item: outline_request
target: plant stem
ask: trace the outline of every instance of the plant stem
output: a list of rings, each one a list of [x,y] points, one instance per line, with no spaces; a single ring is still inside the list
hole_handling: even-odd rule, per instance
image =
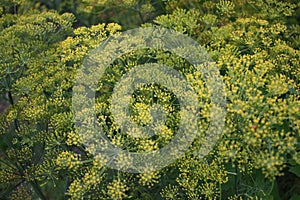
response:
[[[144,20],[142,15],[140,11],[138,11],[139,16],[141,20],[141,23],[144,24]]]
[[[14,102],[11,91],[8,91],[8,95],[9,103],[13,106],[14,106]],[[19,132],[20,131],[18,126],[18,122],[17,119],[14,119],[14,121],[15,129]]]
[[[42,200],[46,200],[46,198],[42,192],[41,189],[36,180],[32,181],[30,181],[30,184],[39,198]]]

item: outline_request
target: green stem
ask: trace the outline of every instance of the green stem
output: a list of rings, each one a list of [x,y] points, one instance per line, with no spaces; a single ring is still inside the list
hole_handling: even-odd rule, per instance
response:
[[[219,183],[220,197],[219,199],[222,200],[222,188],[221,183]]]
[[[13,106],[14,106],[14,102],[11,91],[8,91],[8,95],[9,103]],[[14,124],[17,131],[19,132],[18,122],[15,118],[14,120]]]
[[[138,11],[138,14],[141,20],[141,23],[144,24],[145,23],[142,15],[140,11]]]
[[[41,189],[36,180],[32,181],[30,181],[30,184],[39,198],[39,199],[44,200],[46,200],[46,198],[42,192]]]
[[[42,192],[40,187],[35,179],[33,181],[29,181],[30,184],[34,190],[34,191],[39,198],[39,199],[44,200],[46,200],[46,198]],[[24,170],[22,166],[18,161],[16,164],[16,166],[21,176],[24,177]]]
[[[237,165],[235,165],[235,174],[236,172],[235,181],[235,194],[237,194],[237,173],[238,175]]]

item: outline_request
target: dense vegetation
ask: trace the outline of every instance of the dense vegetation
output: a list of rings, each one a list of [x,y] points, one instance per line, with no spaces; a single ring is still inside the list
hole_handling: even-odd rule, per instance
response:
[[[74,0],[70,1],[56,0],[0,0],[0,112],[0,199],[178,199],[300,199],[300,23],[300,3],[292,0],[283,1],[275,0],[219,0],[208,1],[196,0]],[[102,42],[111,37],[131,28],[159,26],[173,29],[194,39],[205,48],[218,67],[225,86],[226,98],[226,113],[225,126],[221,137],[210,153],[203,158],[194,155],[201,146],[205,129],[209,126],[211,103],[205,82],[199,73],[184,59],[169,52],[154,49],[145,49],[122,55],[111,64],[99,81],[95,99],[95,107],[98,120],[112,143],[125,150],[139,152],[154,151],[166,145],[174,138],[180,118],[176,95],[170,89],[154,84],[148,84],[136,90],[129,104],[133,120],[141,126],[147,125],[151,120],[150,108],[155,104],[159,104],[168,115],[168,119],[155,138],[136,138],[123,134],[117,125],[111,112],[111,98],[113,89],[124,73],[129,71],[137,65],[152,62],[165,64],[179,71],[193,88],[202,107],[199,133],[185,155],[169,166],[158,171],[136,174],[124,172],[107,167],[104,160],[98,159],[86,149],[74,125],[72,105],[72,93],[77,72],[87,55]],[[124,159],[123,164],[131,161]]]

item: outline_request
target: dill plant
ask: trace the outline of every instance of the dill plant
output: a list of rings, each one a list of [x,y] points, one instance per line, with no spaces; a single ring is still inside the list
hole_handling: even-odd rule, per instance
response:
[[[115,60],[100,80],[95,99],[97,117],[107,136],[113,144],[127,150],[141,152],[157,150],[165,145],[174,137],[180,119],[178,101],[175,95],[167,88],[154,84],[145,85],[134,92],[129,106],[133,120],[141,126],[151,122],[150,107],[158,103],[167,115],[167,121],[155,138],[135,138],[122,134],[111,113],[111,97],[113,89],[124,73],[140,64],[151,62],[166,64],[181,72],[195,90],[202,107],[201,129],[192,145],[184,156],[171,165],[159,171],[137,174],[132,174],[107,168],[104,164],[106,158],[96,157],[86,150],[73,124],[72,103],[72,89],[77,70],[90,51],[107,38],[121,31],[121,26],[113,23],[73,28],[77,17],[82,21],[93,18],[93,11],[108,6],[105,2],[91,1],[76,2],[78,11],[70,9],[74,14],[61,12],[70,4],[65,4],[60,13],[46,8],[52,6],[21,1],[2,1],[0,27],[0,73],[1,81],[0,92],[9,105],[0,118],[1,149],[0,160],[0,199],[17,199],[21,196],[26,199],[204,199],[265,199],[279,196],[284,199],[299,197],[297,186],[293,186],[299,179],[299,147],[300,109],[299,24],[293,22],[294,10],[299,10],[299,3],[291,1],[282,2],[273,0],[246,1],[242,0],[228,1],[165,0],[159,2],[160,8],[151,1],[122,1],[122,6],[137,8],[144,14],[154,9],[163,9],[157,13],[165,13],[158,16],[152,22],[141,26],[161,26],[174,29],[193,38],[205,47],[218,66],[226,87],[227,111],[224,133],[212,152],[204,158],[198,157],[196,153],[203,142],[202,137],[209,125],[210,101],[206,85],[200,74],[185,60],[168,52],[152,49],[146,49],[129,53]],[[291,188],[287,189],[281,185],[287,174],[294,177],[289,183]],[[130,159],[124,157],[119,163],[125,165],[131,163]],[[121,1],[113,1],[112,5]],[[85,7],[86,3],[93,7]],[[85,8],[91,10],[79,10]]]

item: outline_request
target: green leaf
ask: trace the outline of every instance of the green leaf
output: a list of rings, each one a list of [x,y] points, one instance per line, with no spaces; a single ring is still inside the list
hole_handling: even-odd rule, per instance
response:
[[[298,176],[299,178],[300,176],[300,166],[293,166],[295,167],[291,167],[289,170],[289,172],[290,172]]]

